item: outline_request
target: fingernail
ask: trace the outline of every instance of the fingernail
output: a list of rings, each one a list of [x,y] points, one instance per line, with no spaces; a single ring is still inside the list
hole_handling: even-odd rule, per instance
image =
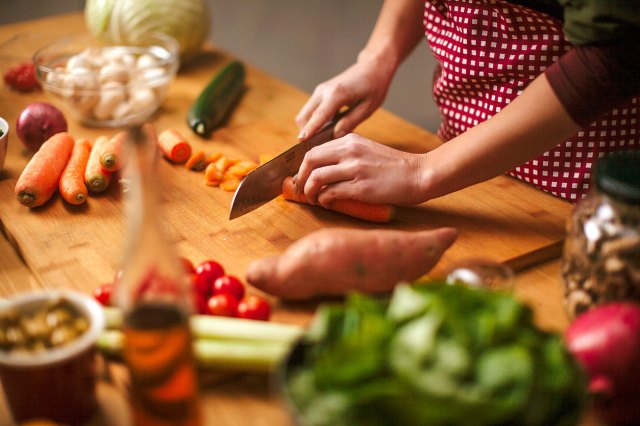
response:
[[[304,130],[300,132],[298,136],[298,140],[303,140],[306,136],[307,133],[306,130]]]

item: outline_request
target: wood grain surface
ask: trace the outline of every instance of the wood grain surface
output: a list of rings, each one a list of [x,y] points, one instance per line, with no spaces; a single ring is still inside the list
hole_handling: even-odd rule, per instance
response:
[[[68,205],[57,195],[40,208],[28,209],[16,202],[13,191],[17,178],[29,158],[13,132],[6,164],[0,179],[0,217],[5,231],[39,282],[45,287],[64,287],[86,290],[113,278],[123,258],[124,227],[121,187],[115,182],[106,193],[90,198],[86,204],[78,207]],[[164,223],[178,253],[197,262],[210,258],[220,261],[232,273],[243,277],[246,266],[256,258],[280,253],[295,240],[321,227],[341,227],[375,228],[380,227],[314,207],[301,205],[278,199],[234,221],[228,221],[229,206],[233,194],[205,185],[203,175],[163,160],[158,168],[158,179],[162,186]],[[502,176],[415,207],[400,208],[396,221],[384,227],[412,230],[449,226],[459,228],[460,236],[433,273],[437,275],[457,260],[478,256],[488,257],[520,269],[559,255],[565,220],[571,209],[570,205],[506,176]],[[152,121],[158,131],[173,127],[186,135],[194,148],[210,152],[219,151],[230,157],[257,160],[260,153],[278,153],[295,143],[296,128],[292,119],[306,99],[306,94],[249,66],[246,92],[227,123],[208,139],[202,139],[191,133],[186,123],[186,113],[192,102],[209,80],[232,56],[210,47],[192,64],[181,69],[169,92],[168,97]],[[357,130],[363,135],[396,148],[414,152],[428,151],[441,143],[435,136],[381,110]],[[20,111],[30,102],[48,100],[43,93],[20,94],[2,87],[2,115],[13,124]],[[85,31],[76,14],[47,20],[38,29],[44,31],[53,28],[76,32]],[[100,134],[113,135],[118,129],[85,128],[69,118],[69,131],[75,137],[87,137],[93,141]],[[0,37],[15,33],[7,28],[24,29],[21,25],[3,26]]]

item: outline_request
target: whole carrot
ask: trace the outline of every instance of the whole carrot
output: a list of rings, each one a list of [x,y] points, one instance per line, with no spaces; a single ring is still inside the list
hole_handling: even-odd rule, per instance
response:
[[[85,202],[89,193],[84,182],[84,174],[92,147],[90,141],[83,137],[75,142],[70,158],[61,176],[59,183],[59,191],[63,199],[73,205],[79,205]]]
[[[123,131],[118,133],[102,145],[100,156],[100,163],[104,170],[111,172],[117,171],[123,167],[125,160],[125,146],[127,138],[127,133]]]
[[[363,202],[356,200],[344,200],[335,200],[330,204],[329,209],[330,210],[345,214],[360,219],[373,222],[388,223],[395,217],[395,206],[384,204],[375,204]],[[303,194],[298,194],[295,189],[292,177],[286,177],[282,186],[282,194],[285,199],[302,203],[309,203]]]
[[[176,129],[167,129],[158,134],[158,144],[165,157],[176,163],[183,163],[187,161],[191,155],[192,147],[181,134]]]
[[[74,144],[74,140],[66,131],[52,135],[48,140],[44,142],[40,148],[33,156],[21,174],[15,186],[15,192],[18,202],[29,207],[36,207],[41,205],[48,201],[58,187],[58,183],[71,154]]]
[[[99,136],[96,140],[91,150],[86,167],[84,175],[85,184],[90,191],[96,193],[103,192],[109,186],[111,179],[111,173],[103,169],[100,160],[100,153],[101,155],[103,145],[107,143],[109,139],[105,136]]]

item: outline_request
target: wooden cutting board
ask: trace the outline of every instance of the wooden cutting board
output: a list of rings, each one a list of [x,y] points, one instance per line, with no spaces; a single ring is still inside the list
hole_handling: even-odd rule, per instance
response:
[[[279,198],[234,221],[227,220],[232,194],[204,184],[204,175],[164,161],[159,165],[158,178],[162,180],[162,213],[167,231],[179,254],[197,263],[206,259],[217,259],[229,272],[242,277],[249,262],[260,257],[279,254],[297,239],[323,227],[389,228],[411,230],[451,226],[460,229],[459,238],[434,270],[433,275],[441,274],[455,262],[470,257],[483,257],[506,263],[518,270],[560,255],[565,223],[572,209],[571,205],[508,177],[503,176],[412,208],[400,208],[396,220],[388,225],[373,225],[314,207],[287,202]],[[57,195],[42,207],[30,210],[18,204],[13,193],[14,186],[29,157],[13,133],[5,169],[0,174],[0,220],[6,234],[42,286],[74,288],[87,291],[101,283],[111,281],[124,257],[123,249],[125,238],[121,188],[117,182],[104,194],[90,198],[84,206],[76,207],[65,204]],[[211,47],[197,62],[181,70],[164,104],[152,121],[158,131],[173,127],[187,136],[194,148],[210,152],[219,151],[231,157],[257,160],[259,153],[277,154],[295,143],[296,128],[293,119],[308,95],[252,67],[248,69],[247,90],[226,126],[206,140],[192,134],[185,123],[186,112],[194,99],[209,80],[229,59],[231,55]],[[441,144],[435,136],[385,111],[379,111],[357,130],[361,134],[396,148],[414,152],[425,152]],[[48,100],[43,93],[19,94],[2,87],[0,113],[13,124],[22,109],[30,102]],[[93,140],[100,134],[112,135],[116,130],[85,128],[70,120],[69,131],[76,137],[86,136]],[[71,20],[69,28],[78,27],[76,20]]]

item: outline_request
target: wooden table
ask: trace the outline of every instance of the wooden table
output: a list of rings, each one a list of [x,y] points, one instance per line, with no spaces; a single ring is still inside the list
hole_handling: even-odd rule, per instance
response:
[[[572,209],[571,205],[505,176],[486,182],[412,208],[401,208],[396,221],[388,226],[397,229],[427,229],[442,226],[456,226],[461,235],[429,275],[440,276],[458,260],[480,255],[509,265],[518,271],[515,293],[533,306],[539,326],[560,332],[568,324],[561,302],[559,262],[565,222]],[[63,287],[89,292],[100,283],[111,281],[120,264],[124,239],[122,202],[118,185],[113,185],[106,194],[90,198],[85,207],[68,207],[57,195],[43,207],[30,210],[16,203],[13,192],[16,180],[29,158],[12,130],[9,152],[4,170],[0,174],[0,219],[4,237],[0,237],[0,298],[35,289]],[[159,174],[165,183],[163,201],[165,223],[178,253],[197,263],[210,257],[222,263],[229,273],[242,277],[249,262],[260,257],[279,253],[295,240],[319,228],[331,226],[370,228],[379,227],[335,214],[277,199],[253,212],[233,221],[227,219],[232,194],[204,185],[202,175],[163,161]],[[247,92],[225,126],[204,141],[191,133],[184,121],[188,107],[211,77],[233,55],[210,45],[195,62],[182,67],[162,107],[152,120],[157,129],[175,128],[187,135],[194,148],[221,152],[230,156],[255,159],[262,153],[277,153],[294,144],[296,132],[293,118],[309,95],[268,75],[254,67],[248,66]],[[203,385],[203,404],[206,417],[221,425],[284,425],[292,423],[269,377],[234,375]],[[433,135],[385,111],[379,111],[356,131],[395,148],[413,152],[426,152],[442,143]],[[48,34],[51,39],[64,34],[85,33],[83,17],[78,13],[0,26],[0,44],[16,35],[35,32]],[[13,125],[20,111],[31,102],[47,100],[42,92],[20,94],[2,86],[0,90],[0,115]],[[272,300],[274,307],[273,320],[306,325],[312,316],[315,304],[290,304]],[[94,139],[99,135],[115,133],[113,129],[86,128],[69,118],[69,133]],[[0,408],[0,424],[9,423],[6,407]]]

